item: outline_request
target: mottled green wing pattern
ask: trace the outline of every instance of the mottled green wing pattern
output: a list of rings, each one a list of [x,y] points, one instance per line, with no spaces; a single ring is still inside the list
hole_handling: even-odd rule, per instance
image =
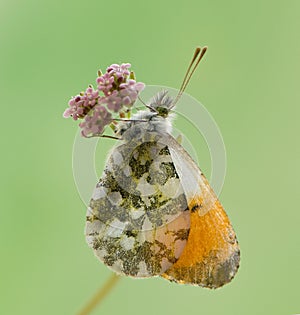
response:
[[[89,246],[93,248],[97,257],[113,270],[118,273],[136,277],[148,277],[162,274],[178,260],[185,245],[189,234],[190,220],[187,201],[169,151],[167,145],[160,142],[158,134],[147,133],[147,137],[138,137],[129,142],[123,143],[114,149],[107,163],[104,173],[96,187],[87,212],[86,236]]]

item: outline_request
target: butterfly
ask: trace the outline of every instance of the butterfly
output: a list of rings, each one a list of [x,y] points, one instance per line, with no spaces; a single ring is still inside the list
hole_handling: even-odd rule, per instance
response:
[[[197,48],[176,98],[170,97],[167,91],[163,91],[154,96],[149,103],[145,104],[147,109],[138,111],[131,119],[121,122],[115,130],[116,136],[121,139],[111,152],[102,176],[96,186],[87,210],[85,234],[88,245],[93,249],[96,257],[117,274],[138,278],[145,278],[158,276],[177,283],[195,285],[210,288],[218,288],[231,281],[239,268],[240,252],[235,232],[221,204],[206,178],[188,153],[171,134],[171,126],[172,110],[185,89],[193,73],[206,51],[205,46],[203,49]]]

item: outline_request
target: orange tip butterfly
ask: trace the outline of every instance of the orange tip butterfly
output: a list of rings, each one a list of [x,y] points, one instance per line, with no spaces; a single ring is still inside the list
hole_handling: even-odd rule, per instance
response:
[[[138,111],[132,118],[121,122],[115,129],[116,137],[121,139],[108,158],[105,169],[94,191],[87,211],[85,232],[87,243],[93,250],[98,259],[118,274],[138,278],[143,278],[159,276],[177,283],[194,285],[211,288],[218,288],[231,281],[239,268],[240,252],[235,233],[227,216],[220,202],[203,174],[191,157],[171,134],[171,113],[186,87],[191,77],[208,48],[197,48],[189,66],[177,97],[172,99],[165,90],[157,94],[146,104],[147,110]]]

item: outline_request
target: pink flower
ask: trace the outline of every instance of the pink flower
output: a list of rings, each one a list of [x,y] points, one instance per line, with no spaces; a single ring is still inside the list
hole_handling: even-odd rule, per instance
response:
[[[129,63],[124,63],[120,65],[116,64],[112,64],[112,65],[108,67],[106,71],[110,74],[114,74],[117,78],[124,78],[130,75],[130,71],[128,70],[131,66],[131,64]]]
[[[84,118],[85,115],[97,104],[99,97],[99,92],[95,90],[91,87],[88,87],[85,92],[78,95],[72,98],[69,102],[69,108],[67,108],[63,114],[63,117],[67,118],[71,116],[75,121],[79,118]]]
[[[114,80],[115,80],[113,75],[109,74],[110,73],[105,73],[105,74],[97,78],[96,83],[97,81],[98,86],[98,90],[103,91],[106,96],[113,87]]]
[[[85,137],[93,135],[101,135],[103,132],[106,125],[110,124],[112,120],[112,116],[111,113],[109,113],[105,107],[101,105],[97,105],[90,111],[88,115],[86,115],[84,121],[78,125],[82,128],[81,134]]]
[[[121,87],[120,94],[122,98],[122,104],[128,107],[132,106],[136,100],[138,96],[138,93],[143,90],[145,86],[144,83],[140,82],[137,83],[135,80],[130,79],[127,83],[120,84],[120,89]]]
[[[95,90],[94,91],[92,87],[87,88],[87,89],[85,93],[85,97],[84,106],[86,107],[88,106],[93,107],[97,102],[99,95],[99,91]]]
[[[122,107],[122,99],[120,96],[119,92],[115,90],[112,94],[103,99],[101,102],[105,102],[107,104],[107,108],[112,111],[117,112],[115,113],[119,112]]]

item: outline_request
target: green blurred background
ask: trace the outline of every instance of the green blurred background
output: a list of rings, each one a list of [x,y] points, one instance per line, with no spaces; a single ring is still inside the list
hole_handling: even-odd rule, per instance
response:
[[[2,0],[0,4],[0,76],[2,120],[1,127],[1,193],[0,236],[1,249],[0,314],[64,314],[75,314],[110,275],[110,271],[95,258],[84,240],[85,207],[78,195],[72,175],[72,146],[77,129],[76,122],[62,119],[62,114],[70,97],[94,81],[97,69],[116,62],[131,62],[139,80],[146,83],[178,87],[193,49],[198,45],[209,45],[207,56],[191,82],[187,92],[203,103],[213,116],[221,130],[227,150],[227,176],[220,198],[232,221],[240,241],[242,257],[240,270],[232,283],[216,291],[193,287],[176,285],[160,279],[136,280],[124,278],[102,304],[93,314],[199,314],[212,315],[293,314],[300,313],[299,285],[300,276],[299,207],[299,149],[300,9],[300,1],[157,1],[56,1],[14,1]],[[209,154],[203,151],[202,170],[209,172]],[[104,161],[100,159],[98,166],[101,172]]]

